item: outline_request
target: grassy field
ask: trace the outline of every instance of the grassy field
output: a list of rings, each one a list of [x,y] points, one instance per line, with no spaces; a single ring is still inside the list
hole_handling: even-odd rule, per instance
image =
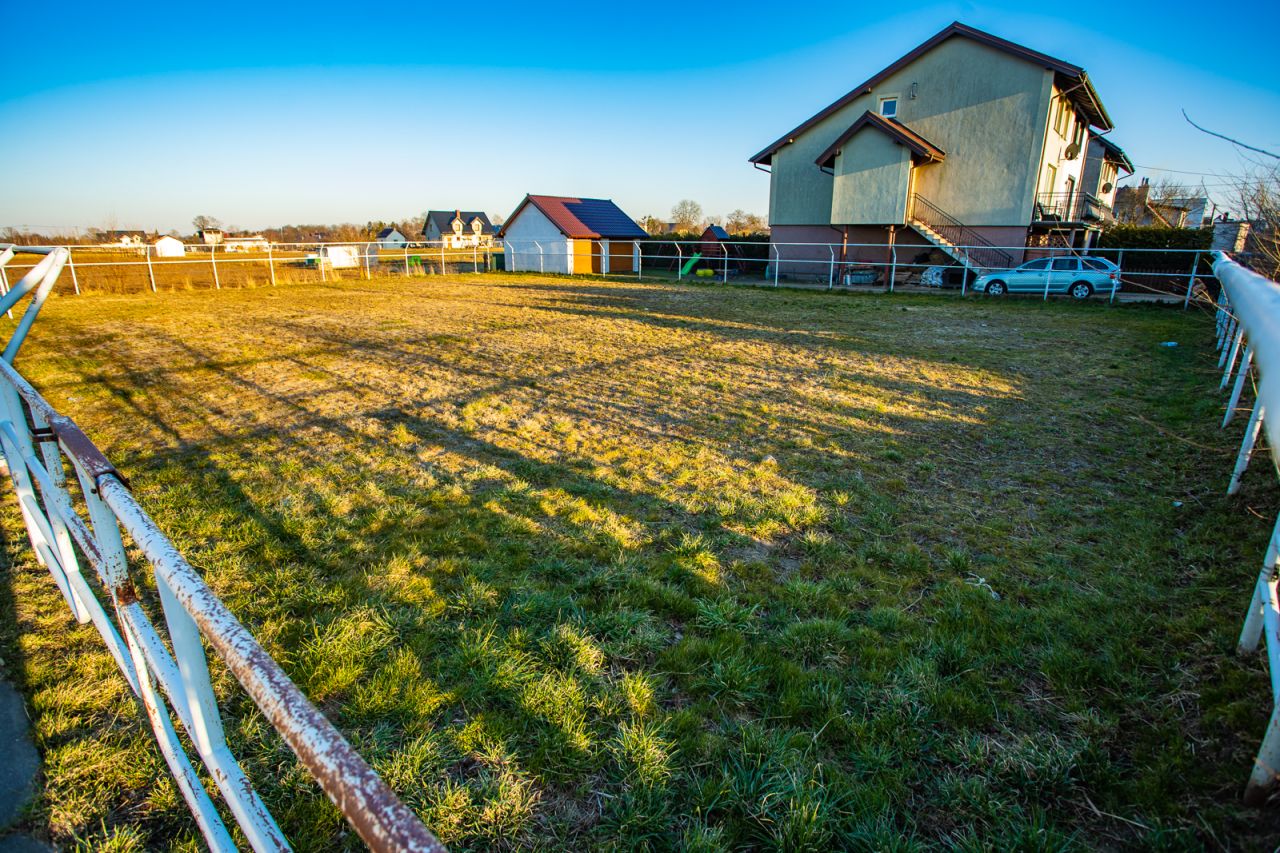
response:
[[[1222,434],[1209,318],[1168,308],[624,284],[537,277],[466,276],[159,295],[62,297],[51,300],[18,364],[59,408],[75,417],[132,480],[138,497],[230,606],[438,835],[457,849],[871,849],[1260,848],[1280,831],[1276,811],[1250,812],[1237,803],[1270,709],[1264,663],[1231,654],[1278,495],[1262,461],[1235,500],[1221,496],[1239,428]],[[8,562],[0,591],[4,669],[29,695],[46,778],[27,825],[61,843],[116,850],[195,847],[193,826],[96,634],[73,624],[49,577],[33,562],[10,499],[2,514]],[[233,747],[287,832],[304,851],[358,846],[306,775],[217,666]]]

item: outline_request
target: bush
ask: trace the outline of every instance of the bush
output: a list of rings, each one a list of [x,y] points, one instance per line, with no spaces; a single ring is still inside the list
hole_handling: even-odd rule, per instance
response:
[[[1177,273],[1186,273],[1190,271],[1191,259],[1185,252],[1210,250],[1212,240],[1212,229],[1191,229],[1115,224],[1103,231],[1096,250],[1093,254],[1119,262],[1121,249],[1127,252],[1120,264],[1124,270]],[[1201,256],[1200,272],[1207,275],[1210,266],[1209,257]]]

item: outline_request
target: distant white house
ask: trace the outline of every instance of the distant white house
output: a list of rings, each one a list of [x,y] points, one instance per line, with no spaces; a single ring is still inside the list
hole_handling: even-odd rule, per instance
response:
[[[224,237],[220,243],[227,252],[266,252],[269,248],[269,241],[262,235]]]
[[[456,210],[429,210],[424,223],[423,236],[429,242],[452,248],[464,248],[492,245],[496,230],[484,211],[464,211]]]
[[[147,238],[146,232],[130,230],[108,230],[101,233],[101,245],[113,248],[137,248],[145,245]]]
[[[176,238],[166,235],[158,238],[153,244],[153,252],[156,257],[180,257],[186,255],[186,248],[184,243]]]
[[[375,240],[378,247],[392,249],[401,248],[408,243],[407,239],[396,227],[386,227],[377,233]]]
[[[203,244],[209,246],[220,245],[223,241],[223,232],[219,229],[202,229],[197,233]]]

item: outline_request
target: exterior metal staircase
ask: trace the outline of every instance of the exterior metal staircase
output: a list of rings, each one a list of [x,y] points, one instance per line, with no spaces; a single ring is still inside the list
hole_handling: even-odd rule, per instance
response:
[[[923,236],[944,252],[966,267],[978,273],[995,269],[1004,269],[1014,266],[1014,259],[1011,254],[997,247],[973,229],[963,224],[920,195],[914,193],[910,198],[908,213],[909,224]]]

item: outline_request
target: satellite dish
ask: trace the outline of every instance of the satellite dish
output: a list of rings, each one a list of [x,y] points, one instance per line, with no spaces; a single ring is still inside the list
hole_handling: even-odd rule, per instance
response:
[[[1074,160],[1080,155],[1080,144],[1073,142],[1065,150],[1064,155],[1067,160]]]
[[[1101,188],[1103,193],[1109,193],[1113,190],[1114,186],[1111,182],[1105,182]]]

